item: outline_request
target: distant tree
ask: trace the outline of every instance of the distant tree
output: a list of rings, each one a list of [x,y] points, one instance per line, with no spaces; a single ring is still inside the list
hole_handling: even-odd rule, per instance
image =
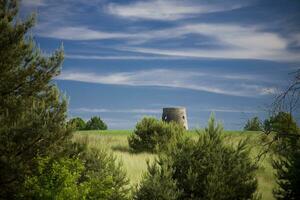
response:
[[[261,123],[258,117],[253,117],[253,118],[248,120],[244,128],[245,131],[260,131],[262,130],[261,125]]]
[[[76,130],[85,130],[86,126],[86,124],[84,120],[79,117],[75,117],[77,118],[73,118],[69,120],[68,124],[70,124],[70,125],[75,127]]]
[[[66,119],[67,101],[61,96],[52,79],[60,73],[61,65],[64,57],[63,50],[59,50],[50,56],[43,56],[40,50],[35,44],[28,31],[34,24],[34,17],[30,16],[27,20],[21,21],[18,17],[18,0],[1,0],[0,5],[0,117],[0,199],[14,199],[26,177],[32,175],[36,170],[36,164],[35,160],[36,156],[58,156],[71,136],[71,130],[66,125]]]
[[[145,117],[141,121],[137,123],[133,134],[128,137],[128,142],[131,149],[135,151],[143,151],[156,152],[163,149],[167,148],[167,146],[173,144],[171,143],[184,135],[184,128],[180,125],[174,122],[166,122],[159,120],[155,118],[151,118]]]
[[[235,147],[225,144],[221,134],[223,129],[220,124],[216,125],[214,118],[212,116],[204,133],[199,134],[199,139],[196,141],[189,138],[183,140],[179,140],[174,147],[161,154],[158,159],[148,166],[148,171],[134,195],[134,199],[151,199],[152,194],[159,199],[175,199],[179,200],[192,199],[198,200],[205,199],[209,199],[213,200],[218,199],[222,200],[243,199],[258,199],[256,192],[257,188],[257,180],[255,176],[257,167],[252,161],[250,155],[250,151],[247,147],[247,141],[242,141]]]
[[[91,118],[86,124],[86,125],[85,129],[88,130],[107,130],[107,126],[100,118],[100,117],[95,116]]]

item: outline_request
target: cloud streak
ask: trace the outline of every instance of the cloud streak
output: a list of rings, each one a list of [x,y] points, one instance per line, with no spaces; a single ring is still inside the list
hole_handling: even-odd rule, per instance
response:
[[[107,12],[113,15],[124,18],[135,19],[139,20],[144,19],[151,20],[155,20],[172,21],[181,19],[190,18],[203,14],[225,11],[236,9],[244,6],[240,4],[239,5],[235,4],[231,5],[225,4],[201,4],[190,1],[181,1],[175,0],[171,1],[161,0],[156,0],[154,1],[139,1],[129,4],[124,5],[112,3],[107,6]]]
[[[262,60],[281,61],[294,62],[300,60],[300,55],[295,53],[291,53],[284,51],[277,51],[269,52],[265,51],[257,52],[253,50],[248,49],[240,50],[236,49],[222,50],[200,50],[196,48],[174,49],[149,48],[127,47],[123,49],[125,50],[133,52],[165,56],[184,57],[187,59],[198,59],[202,58],[223,59],[255,59]]]
[[[122,113],[141,114],[162,114],[162,108],[153,109],[145,108],[135,108],[121,109],[117,109],[97,108],[88,108],[83,107],[79,108],[74,108],[70,110],[74,113]],[[211,112],[230,113],[256,113],[263,112],[263,111],[244,109],[224,108],[206,108],[204,109],[192,109],[194,113],[195,112]]]
[[[162,112],[161,109],[115,109],[91,108],[77,108],[75,109],[71,109],[73,113],[74,112],[79,112],[96,113],[127,113],[142,114],[146,113],[147,114],[158,114]]]
[[[152,32],[148,38],[144,37],[145,41],[159,38],[162,39],[178,38],[179,39],[190,34],[193,34],[199,37],[204,36],[211,38],[212,42],[217,44],[222,47],[212,48],[206,49],[200,46],[187,48],[184,49],[179,47],[170,49],[137,47],[133,47],[123,48],[126,50],[141,53],[145,53],[157,55],[172,56],[178,56],[196,58],[216,58],[239,59],[263,59],[268,60],[291,61],[300,61],[300,56],[298,53],[288,52],[288,46],[291,40],[282,37],[275,33],[264,31],[262,27],[248,26],[249,27],[235,24],[222,24],[200,23],[189,24],[173,28]]]
[[[118,39],[131,37],[131,35],[130,34],[122,33],[102,32],[104,31],[93,30],[89,28],[81,26],[77,26],[79,27],[66,27],[56,28],[50,31],[43,31],[39,33],[39,35],[45,37],[62,39],[71,40],[94,40],[113,39]]]
[[[207,58],[240,59],[256,59],[282,61],[300,61],[300,54],[293,52],[289,52],[288,47],[291,40],[272,32],[264,31],[262,27],[248,26],[244,26],[236,24],[222,24],[200,23],[182,25],[172,28],[167,28],[158,30],[127,32],[110,32],[95,30],[85,27],[63,27],[46,31],[42,31],[38,34],[43,37],[47,37],[59,39],[72,40],[118,40],[122,43],[133,44],[136,46],[120,45],[119,49],[139,53],[173,57],[197,58]],[[210,39],[212,43],[217,44],[217,47],[209,48],[200,45],[183,48],[180,46],[176,46],[171,49],[162,48],[159,44],[152,48],[142,44],[158,41],[162,44],[172,39],[184,41],[184,37],[193,34],[194,39],[205,40]],[[103,57],[95,56],[90,59],[106,59]],[[139,59],[134,56],[130,59]],[[120,56],[118,59],[122,59]]]
[[[155,69],[153,70],[145,70],[130,72],[100,74],[83,72],[65,71],[56,79],[61,80],[65,80],[91,83],[117,85],[132,86],[145,86],[162,87],[193,90],[226,95],[250,97],[258,95],[266,95],[269,90],[271,92],[275,89],[261,85],[257,85],[256,81],[252,81],[256,83],[249,83],[248,76],[244,81],[242,75],[240,79],[235,76],[226,75],[217,75],[199,72],[177,70],[159,69]]]
[[[98,55],[88,55],[72,54],[68,54],[64,57],[71,59],[75,59],[90,60],[171,60],[186,59],[185,57],[181,57],[177,56],[176,57],[172,56],[125,56],[127,55],[121,56],[114,56],[104,55],[106,56]]]

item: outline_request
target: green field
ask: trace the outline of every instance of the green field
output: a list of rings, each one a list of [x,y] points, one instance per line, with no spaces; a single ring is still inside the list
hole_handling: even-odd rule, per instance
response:
[[[132,186],[136,186],[141,178],[142,174],[146,171],[146,160],[150,160],[150,162],[155,158],[155,154],[145,153],[140,153],[138,154],[130,153],[127,141],[127,137],[133,132],[130,130],[109,130],[105,131],[80,131],[76,132],[73,139],[79,142],[87,140],[89,147],[93,147],[97,148],[106,149],[116,155],[119,160],[123,163],[124,167],[127,172],[128,177]],[[275,184],[273,170],[270,164],[270,158],[266,157],[265,159],[259,162],[259,168],[257,172],[257,175],[259,183],[259,192],[262,196],[262,199],[274,199],[272,196],[272,190]],[[223,136],[224,134],[225,141],[229,144],[236,144],[239,140],[249,138],[249,144],[252,148],[251,153],[254,159],[260,150],[259,141],[260,132],[251,132],[229,131],[224,131]],[[189,131],[187,135],[195,139],[199,136],[193,131]]]

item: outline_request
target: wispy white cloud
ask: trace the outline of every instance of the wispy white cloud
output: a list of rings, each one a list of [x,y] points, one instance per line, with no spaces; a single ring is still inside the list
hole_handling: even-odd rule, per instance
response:
[[[74,113],[122,113],[141,114],[162,114],[162,107],[156,108],[157,109],[141,108],[137,108],[117,109],[97,108],[88,108],[82,107],[80,108],[74,108],[69,110]],[[213,112],[232,113],[254,113],[265,112],[253,109],[246,109],[226,108],[221,108],[215,107],[217,108],[208,108],[196,109],[192,109],[193,112]],[[141,115],[136,115],[139,116],[143,116]]]
[[[300,61],[300,53],[288,51],[288,47],[291,39],[282,37],[276,33],[264,31],[263,27],[248,26],[244,26],[236,24],[222,24],[200,23],[194,24],[187,24],[178,26],[174,28],[168,28],[157,30],[129,32],[108,32],[95,30],[85,27],[63,27],[45,31],[40,31],[38,35],[45,37],[70,40],[92,40],[117,39],[127,43],[135,44],[135,46],[129,46],[125,47],[120,45],[119,49],[127,51],[164,56],[182,57],[189,58],[215,58],[238,59],[259,59],[285,61]],[[204,48],[200,45],[187,48],[183,48],[179,46],[171,49],[165,49],[158,46],[155,48],[148,48],[141,46],[141,44],[155,40],[163,42],[172,39],[182,39],[189,34],[193,34],[195,38],[206,40],[209,38],[216,44],[223,48]],[[93,59],[111,59],[108,57],[106,58],[97,56],[89,57]],[[145,59],[145,57],[134,57],[127,58],[136,59]],[[80,56],[73,55],[73,58],[80,58]],[[123,59],[121,56],[116,59]],[[81,55],[81,60],[85,57]]]
[[[175,29],[176,32],[183,34],[197,33],[212,37],[216,39],[221,43],[243,48],[270,50],[277,49],[284,49],[287,45],[287,40],[279,36],[278,34],[261,30],[261,27],[250,26],[246,26],[235,24],[219,24],[203,23],[198,24],[189,24]]]
[[[300,55],[296,53],[288,52],[284,50],[280,51],[259,51],[261,50],[256,51],[251,49],[231,49],[223,50],[225,49],[213,50],[211,49],[203,50],[195,48],[168,49],[156,48],[146,48],[132,47],[128,47],[123,50],[141,53],[145,53],[154,55],[173,56],[177,56],[189,58],[206,58],[221,59],[219,58],[226,59],[258,59],[263,60],[286,61],[300,61]]]
[[[239,8],[245,5],[240,4],[230,4],[232,5],[226,4],[204,4],[203,1],[201,3],[193,1],[183,1],[175,0],[171,1],[167,0],[155,0],[153,1],[138,1],[133,3],[127,4],[118,4],[112,3],[108,5],[107,10],[108,13],[121,17],[133,19],[140,19],[163,20],[175,20],[193,17],[202,14],[231,10]]]
[[[200,46],[186,49],[180,48],[173,49],[151,48],[136,47],[124,48],[126,50],[142,53],[146,53],[158,55],[179,56],[198,58],[222,58],[245,59],[256,59],[275,60],[296,61],[300,60],[300,54],[288,51],[288,46],[291,40],[282,37],[276,33],[264,31],[262,27],[247,26],[228,24],[217,24],[200,23],[196,24],[189,24],[177,27],[151,33],[149,37],[143,37],[147,40],[162,38],[178,38],[190,34],[198,34],[199,37],[204,36],[211,38],[215,43],[226,48],[218,48],[204,49]]]
[[[139,114],[139,113],[157,114],[162,112],[161,109],[136,109],[138,108],[130,109],[115,109],[91,108],[74,108],[76,109],[71,109],[72,112],[78,112],[82,113],[83,112],[91,113],[132,113]]]
[[[68,54],[64,57],[72,59],[92,60],[174,60],[181,59],[185,58],[183,57],[175,56],[177,57],[171,56],[124,56],[114,56],[104,55],[106,56],[98,55],[88,55],[72,54]]]
[[[129,72],[102,74],[66,71],[61,74],[57,79],[62,80],[67,80],[83,82],[103,84],[135,86],[150,86],[163,87],[187,89],[227,95],[240,96],[247,96],[266,95],[265,90],[274,90],[270,88],[255,83],[241,84],[246,81],[241,77],[239,81],[236,76],[222,75],[218,75],[206,73],[190,71],[159,69],[152,70],[145,70]]]
[[[46,37],[62,39],[71,40],[98,40],[107,39],[126,38],[131,37],[130,34],[122,33],[116,33],[106,32],[95,30],[93,30],[89,28],[81,26],[77,27],[63,27],[57,28],[57,27],[52,30],[48,30],[46,31],[40,30],[39,35],[42,36]]]
[[[200,111],[214,112],[227,113],[257,113],[262,112],[264,111],[254,110],[241,109],[227,108],[208,108],[206,109],[201,109]]]

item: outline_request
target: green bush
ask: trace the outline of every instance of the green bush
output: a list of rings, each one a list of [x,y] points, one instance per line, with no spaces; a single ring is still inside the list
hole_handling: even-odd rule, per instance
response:
[[[93,148],[89,148],[89,149],[85,151],[79,156],[80,160],[84,163],[84,170],[81,176],[80,183],[88,182],[89,188],[87,195],[88,199],[118,200],[124,200],[128,199],[130,189],[129,185],[129,181],[126,176],[126,172],[122,169],[122,163],[116,161],[116,157],[111,154],[107,153],[103,150]]]
[[[95,116],[91,118],[86,124],[86,125],[85,129],[88,130],[107,130],[107,126],[100,118],[100,117]]]
[[[75,128],[75,130],[85,130],[86,126],[86,124],[84,120],[79,117],[75,117],[77,118],[73,118],[69,120],[68,124],[69,124]]]
[[[37,158],[38,162],[37,171],[35,175],[27,177],[23,186],[23,192],[19,194],[19,198],[32,199],[73,199],[88,199],[119,200],[127,200],[129,197],[129,182],[123,169],[121,163],[117,163],[114,156],[103,151],[95,149],[86,149],[79,154],[80,155],[72,158],[66,158],[52,159],[48,157],[42,158]]]
[[[136,189],[139,192],[136,192],[133,198],[135,200],[151,200],[155,199],[160,200],[176,200],[179,196],[179,192],[177,188],[176,182],[172,177],[172,171],[167,168],[166,169],[166,165],[162,166],[160,166],[156,163],[152,164],[154,165],[149,165],[149,163],[147,163],[148,167],[148,173],[144,175],[140,184],[140,187]]]
[[[156,152],[160,149],[162,150],[167,148],[172,142],[183,136],[185,130],[182,126],[174,122],[164,122],[160,120],[153,118],[149,118],[145,117],[139,122],[137,124],[134,131],[133,135],[128,137],[128,142],[131,149],[135,151],[143,151]]]
[[[244,128],[245,131],[260,131],[262,130],[261,126],[262,126],[260,121],[258,117],[253,117],[253,118],[248,120]]]
[[[44,158],[37,158],[38,168],[37,166],[38,172],[33,176],[27,177],[23,186],[24,192],[19,194],[19,198],[32,199],[42,199],[46,200],[55,199],[69,199],[73,200],[78,199],[85,199],[88,189],[88,184],[77,184],[82,173],[84,168],[82,162],[77,159],[62,158],[58,160],[53,160],[48,157]]]
[[[235,199],[255,199],[259,197],[255,194],[257,187],[257,181],[255,174],[257,167],[252,162],[249,154],[249,150],[246,145],[246,141],[240,142],[237,147],[224,144],[221,134],[222,130],[222,125],[215,125],[214,118],[211,118],[208,125],[204,133],[199,133],[199,137],[198,142],[188,138],[177,142],[175,146],[159,156],[158,160],[148,167],[148,171],[141,183],[140,187],[136,192],[134,196],[135,200],[142,199],[151,199],[151,194],[171,194],[167,197],[161,199],[177,199],[181,200],[192,199],[230,200]]]

